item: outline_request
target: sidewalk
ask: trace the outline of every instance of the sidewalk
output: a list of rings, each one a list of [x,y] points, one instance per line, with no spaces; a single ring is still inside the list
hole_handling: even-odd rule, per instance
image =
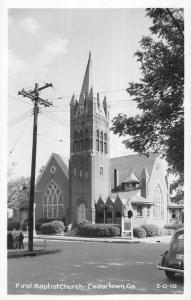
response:
[[[161,243],[159,242],[166,243],[170,243],[171,237],[173,236],[169,235],[163,236],[159,236],[143,238],[135,238],[123,237],[103,238],[99,238],[83,237],[73,236],[69,236],[63,235],[65,236],[53,235],[38,235],[34,236],[34,239],[47,240],[54,240],[73,241],[77,241],[82,242],[80,241],[87,242],[100,242],[119,243]],[[27,238],[27,234],[25,234],[26,239]]]

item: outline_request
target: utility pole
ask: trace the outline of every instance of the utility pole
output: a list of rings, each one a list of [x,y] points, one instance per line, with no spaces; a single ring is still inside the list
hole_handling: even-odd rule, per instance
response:
[[[37,128],[38,118],[39,108],[39,104],[48,107],[52,105],[52,103],[39,97],[39,93],[40,91],[49,87],[53,87],[52,86],[51,82],[50,84],[46,83],[43,87],[39,87],[38,83],[35,83],[35,89],[33,90],[27,91],[24,89],[18,92],[18,95],[23,95],[21,96],[29,98],[33,101],[34,105],[33,112],[34,116],[33,131],[33,137],[32,152],[31,171],[30,188],[29,209],[29,228],[28,245],[28,249],[29,251],[33,251],[33,229],[35,225],[33,216],[34,212],[34,205],[35,185],[35,179],[36,159],[37,135]]]

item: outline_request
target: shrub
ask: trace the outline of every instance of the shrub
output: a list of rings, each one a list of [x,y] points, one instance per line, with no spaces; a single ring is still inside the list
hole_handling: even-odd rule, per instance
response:
[[[28,219],[26,220],[21,224],[21,228],[23,231],[27,231],[27,227],[29,226],[29,222]]]
[[[79,231],[81,227],[88,224],[92,224],[91,223],[89,220],[85,220],[81,222],[82,223],[77,224],[77,227]]]
[[[21,229],[24,231],[27,231],[27,227],[29,227],[29,222],[28,221],[24,221],[21,225]],[[41,225],[45,222],[37,222],[36,224],[35,222],[35,227],[36,231],[40,231],[41,229]]]
[[[146,236],[146,232],[144,228],[142,227],[135,227],[137,228],[133,228],[133,236],[139,238],[145,238]]]
[[[158,236],[162,236],[167,234],[167,229],[163,227],[159,227],[158,230]]]
[[[41,227],[43,223],[41,222],[37,222],[35,225],[36,232],[37,231],[41,231]]]
[[[159,232],[158,226],[153,224],[145,224],[140,226],[145,229],[146,233],[146,237],[150,237],[158,235],[158,230]]]
[[[18,247],[18,243],[16,235],[16,231],[14,229],[13,231],[9,231],[7,234],[7,248],[10,249],[14,249]]]
[[[45,223],[41,225],[41,232],[45,234],[54,234],[58,233],[63,232],[65,227],[62,221],[56,220],[48,223]]]
[[[8,249],[12,249],[13,247],[13,241],[14,243],[13,237],[11,233],[12,232],[8,232],[7,237],[7,247]]]
[[[9,232],[10,231],[14,229],[15,228],[17,230],[21,229],[20,228],[20,222],[16,222],[16,221],[9,220],[7,224],[7,228]]]
[[[120,234],[120,227],[115,225],[116,224],[86,224],[82,226],[81,226],[79,230],[79,235],[83,236],[98,237],[106,237],[119,236]]]

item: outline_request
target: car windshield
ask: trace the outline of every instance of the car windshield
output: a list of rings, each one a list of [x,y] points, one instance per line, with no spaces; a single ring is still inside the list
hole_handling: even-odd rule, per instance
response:
[[[177,234],[175,235],[171,245],[171,250],[175,250],[176,248],[176,252],[178,250],[182,252],[183,251],[184,243],[184,234],[182,233]]]

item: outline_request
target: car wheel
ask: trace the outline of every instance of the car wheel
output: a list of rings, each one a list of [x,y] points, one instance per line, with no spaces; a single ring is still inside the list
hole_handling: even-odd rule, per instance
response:
[[[165,271],[166,276],[170,279],[173,280],[175,277],[175,272],[167,271]]]

